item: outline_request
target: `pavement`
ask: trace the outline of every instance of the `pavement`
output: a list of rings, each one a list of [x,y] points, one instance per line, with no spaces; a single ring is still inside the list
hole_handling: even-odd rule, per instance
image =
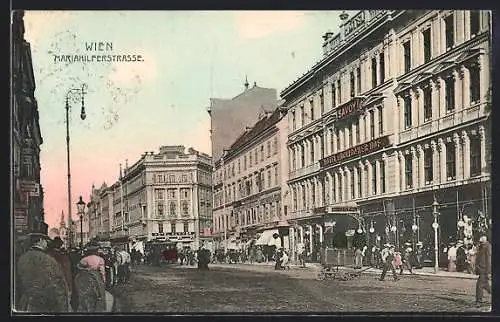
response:
[[[120,308],[119,312],[271,312],[279,313],[298,312],[491,312],[490,300],[486,297],[487,304],[480,308],[475,308],[475,281],[471,279],[443,278],[435,275],[405,275],[396,283],[390,278],[380,282],[377,277],[370,274],[363,274],[350,281],[331,280],[319,281],[315,279],[316,271],[311,264],[305,270],[295,266],[286,271],[277,271],[269,264],[211,264],[208,271],[197,270],[195,266],[186,266],[174,265],[162,267],[155,267],[142,265],[133,267],[130,283],[117,286],[113,291]]]
[[[464,273],[460,272],[448,272],[444,270],[439,270],[436,274],[433,267],[424,267],[421,269],[413,269],[413,275],[430,276],[436,276],[450,278],[457,278],[466,279],[477,280],[477,276],[473,274]],[[237,265],[242,266],[270,266],[274,267],[274,262],[269,262],[267,263],[249,263],[227,264],[210,264],[211,266],[218,265],[227,266],[229,267]],[[306,268],[301,267],[300,265],[292,264],[290,265],[291,269],[307,269],[317,271],[321,270],[321,265],[317,263],[306,263]],[[382,270],[377,268],[367,268],[365,265],[363,273],[379,275],[382,273]],[[406,269],[403,274],[406,275],[411,275]],[[339,267],[339,269],[351,269],[353,268]]]

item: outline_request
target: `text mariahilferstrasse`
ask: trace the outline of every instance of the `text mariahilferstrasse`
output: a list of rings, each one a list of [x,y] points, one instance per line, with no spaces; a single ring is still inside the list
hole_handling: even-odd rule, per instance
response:
[[[113,43],[100,41],[101,42],[85,42],[85,50],[88,52],[92,52],[92,54],[73,54],[57,55],[53,55],[54,59],[54,63],[61,62],[69,63],[84,62],[105,62],[143,62],[144,58],[139,54],[110,54],[111,51],[113,51]]]

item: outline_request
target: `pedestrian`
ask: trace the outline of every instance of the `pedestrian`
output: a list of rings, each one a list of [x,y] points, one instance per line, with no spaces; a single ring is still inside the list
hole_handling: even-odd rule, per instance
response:
[[[283,250],[282,252],[280,262],[281,260],[281,268],[285,270],[286,269],[290,270],[289,261],[289,257],[286,250]]]
[[[467,272],[470,274],[475,274],[476,272],[475,261],[476,263],[476,248],[474,244],[469,244],[467,247]]]
[[[476,274],[478,275],[478,279],[476,283],[476,306],[478,307],[482,306],[483,302],[483,290],[485,290],[491,294],[490,276],[491,272],[491,246],[488,241],[486,236],[481,236],[479,240],[479,246],[477,250],[476,259]]]
[[[455,245],[455,243],[451,243],[450,247],[448,249],[448,272],[456,272],[456,265],[457,249]]]
[[[361,269],[363,265],[362,263],[363,257],[363,253],[362,255],[363,250],[359,247],[356,247],[355,252],[355,269]]]
[[[407,269],[410,271],[410,274],[413,274],[412,267],[412,256],[413,250],[410,243],[406,243],[405,245],[406,247],[404,251],[401,263],[400,270],[400,275],[402,275],[405,267]]]
[[[95,244],[88,244],[84,258],[81,259],[78,265],[79,271],[75,278],[74,283],[76,302],[76,312],[104,312],[106,309],[106,293],[105,289],[106,281],[105,262],[103,258],[98,255],[99,246]]]
[[[274,254],[275,266],[275,270],[280,270],[281,268],[281,263],[282,253],[283,253],[282,249],[277,249],[275,255]]]
[[[29,235],[30,249],[20,256],[17,262],[15,280],[16,296],[14,305],[17,310],[23,312],[51,312],[55,313],[71,311],[69,287],[66,276],[61,266],[54,257],[47,253],[48,242],[50,239],[47,235],[39,233],[34,233]]]
[[[458,272],[462,272],[466,270],[466,252],[463,246],[463,242],[461,241],[460,240],[457,244],[456,259],[456,271]]]
[[[417,242],[416,245],[415,260],[416,258],[415,264],[416,268],[421,269],[423,266],[423,243],[421,242]]]
[[[389,244],[385,244],[381,254],[382,258],[383,266],[383,270],[379,280],[383,281],[388,270],[391,269],[393,275],[394,281],[397,281],[398,279],[393,262],[395,257],[394,250],[394,246]]]

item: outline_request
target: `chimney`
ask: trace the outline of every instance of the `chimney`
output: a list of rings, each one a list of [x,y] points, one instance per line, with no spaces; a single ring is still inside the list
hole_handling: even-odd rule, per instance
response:
[[[122,165],[120,162],[119,167],[119,178],[121,181],[122,177]]]
[[[257,85],[255,81],[254,82],[254,86],[252,87],[257,87]]]

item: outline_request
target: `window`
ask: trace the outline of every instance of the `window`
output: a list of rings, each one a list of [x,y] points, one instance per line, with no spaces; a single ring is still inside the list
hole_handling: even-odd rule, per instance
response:
[[[361,75],[361,68],[359,67],[357,67],[356,71],[357,89],[358,93],[361,93],[362,89],[361,90],[362,85],[361,87],[362,80]]]
[[[310,101],[310,121],[313,121],[315,119],[314,108],[314,101],[312,98]]]
[[[238,159],[237,163],[237,167],[238,175],[241,171],[241,162],[240,161],[242,160]]]
[[[295,130],[296,128],[296,118],[295,111],[292,111],[292,130]]]
[[[341,172],[338,177],[339,179],[339,201],[340,203],[343,199],[343,188],[342,190],[343,184],[343,175]]]
[[[412,113],[411,98],[412,97],[408,96],[404,98],[404,123],[405,129],[408,129],[412,127]]]
[[[274,137],[273,142],[273,153],[275,156],[278,152],[278,141],[277,137]]]
[[[407,73],[411,70],[411,50],[410,41],[406,41],[403,45],[404,55],[404,72]]]
[[[454,43],[454,16],[455,15],[451,14],[444,19],[445,23],[445,38],[446,47],[447,49],[453,47]]]
[[[424,63],[426,63],[431,60],[431,29],[429,28],[422,32],[423,38],[423,43],[424,59]]]
[[[363,170],[363,168],[361,167],[358,168],[357,182],[357,186],[358,196],[361,197],[362,197],[362,178],[361,174]]]
[[[305,165],[305,148],[302,144],[301,146],[301,150],[300,154],[301,162],[301,167],[304,167]]]
[[[445,81],[445,95],[446,107],[446,111],[449,112],[453,111],[455,108],[455,102],[454,100],[455,96],[455,92],[454,88],[455,84],[453,77],[447,77]]]
[[[252,160],[253,162],[252,158],[252,154],[250,151],[249,156],[249,167],[253,166],[252,165]],[[257,157],[255,158],[256,160],[257,162]]]
[[[260,161],[263,161],[264,159],[264,147],[262,144],[260,147],[260,157],[261,155]],[[256,161],[257,163],[257,160]]]
[[[355,186],[354,169],[352,169],[351,172],[350,178],[351,180],[350,185],[351,195],[351,199],[354,199],[355,197],[355,188],[354,190]]]
[[[293,208],[295,212],[298,209],[297,204],[297,191],[294,189],[292,193],[293,199]]]
[[[304,107],[303,104],[300,108],[301,116],[301,126],[304,126],[305,115],[304,111]]]
[[[158,223],[158,232],[161,234],[163,234],[164,230],[163,232],[163,223]]]
[[[274,173],[275,181],[274,180],[276,187],[278,184],[279,177],[278,174],[278,169],[277,165],[274,169]]]
[[[268,188],[271,187],[272,184],[270,183],[272,182],[271,179],[272,177],[271,170],[268,170],[267,172],[268,176],[267,181],[267,186]]]
[[[306,193],[305,187],[306,186],[302,185],[301,193],[302,197],[302,209],[306,209],[306,195],[305,191]]]
[[[372,87],[376,87],[377,85],[377,63],[376,58],[372,58],[371,62],[372,74]]]
[[[361,140],[360,139],[360,128],[359,121],[357,118],[354,124],[355,126],[356,143],[359,144]]]
[[[291,166],[293,170],[296,170],[296,153],[297,153],[295,149],[292,149],[292,164]]]
[[[385,58],[384,53],[380,53],[379,56],[380,69],[379,70],[380,77],[380,81],[382,84],[385,80]]]
[[[188,175],[183,174],[182,177],[182,182],[187,182],[188,181],[187,176]],[[234,165],[233,167],[233,175],[234,173]]]
[[[470,175],[473,176],[480,175],[481,173],[481,147],[480,138],[477,136],[473,136],[471,137],[470,138]]]
[[[379,134],[380,136],[383,135],[383,106],[380,106],[377,110],[379,114],[378,123]]]
[[[447,179],[450,180],[454,180],[456,176],[455,152],[455,146],[453,142],[449,142],[451,143],[446,144],[446,167]]]
[[[348,141],[349,147],[352,147],[353,145],[353,136],[351,130],[352,132],[352,125],[348,126],[346,130],[348,131],[345,132],[347,137],[348,137]]]
[[[432,151],[431,149],[428,149],[424,150],[424,171],[425,183],[428,184],[432,182],[433,180],[433,158]]]
[[[267,143],[267,157],[268,159],[271,155],[271,143],[269,140]]]
[[[370,138],[372,141],[375,137],[375,114],[374,110],[371,110],[370,113]]]
[[[169,175],[169,183],[175,183],[176,182],[175,177],[175,175]]]
[[[332,104],[332,108],[335,108],[336,106],[336,89],[335,84],[334,82],[331,86],[331,92]]]
[[[478,66],[474,65],[469,68],[470,78],[469,87],[470,85],[470,100],[471,104],[476,103],[480,101],[480,70]]]
[[[188,222],[184,222],[183,225],[183,232],[188,233],[189,231],[189,226]]]
[[[337,80],[338,96],[338,104],[341,104],[342,102],[342,93],[341,80],[339,80],[341,79]]]
[[[340,143],[341,142],[340,137],[340,132],[337,128],[336,133],[336,137],[337,151],[340,151],[341,146]]]
[[[163,217],[164,215],[164,205],[162,204],[158,204],[157,207],[157,213],[158,217]]]
[[[173,222],[171,224],[171,230],[172,234],[175,234],[176,232],[176,224],[177,223]],[[220,226],[220,220],[219,222],[219,228]]]
[[[314,208],[316,203],[316,198],[315,194],[316,190],[316,186],[313,182],[311,185],[311,199],[312,203],[311,208]]]
[[[322,115],[324,112],[324,98],[323,93],[320,93],[320,109]]]
[[[470,32],[471,36],[473,35],[477,35],[480,31],[480,11],[472,10],[470,12]]]
[[[314,150],[314,146],[313,141],[311,141],[310,148],[310,159],[312,164],[314,161],[314,155],[315,151]]]
[[[432,119],[432,92],[430,87],[427,87],[423,89],[423,93],[424,113],[424,121],[428,121]]]
[[[386,192],[385,177],[385,161],[381,160],[383,161],[380,161],[380,191],[381,193],[385,193]]]
[[[164,196],[163,189],[158,189],[154,190],[156,191],[156,199],[159,200],[163,200],[164,198]]]
[[[176,214],[176,204],[175,202],[171,202],[169,206],[170,208],[170,214],[171,216],[175,216]]]
[[[405,159],[405,172],[406,188],[412,188],[413,184],[412,168],[413,158],[411,154],[409,155],[407,155]]]
[[[175,199],[176,197],[176,189],[168,189],[168,193],[169,199]]]
[[[182,204],[182,209],[183,215],[188,215],[189,213],[189,206],[187,201],[184,201]]]
[[[182,194],[183,198],[187,199],[189,195],[189,190],[187,189],[182,189]]]
[[[355,79],[354,72],[351,72],[350,75],[350,96],[352,99],[355,95]]]
[[[248,156],[244,155],[243,162],[243,170],[246,171],[247,167],[247,157]]]

